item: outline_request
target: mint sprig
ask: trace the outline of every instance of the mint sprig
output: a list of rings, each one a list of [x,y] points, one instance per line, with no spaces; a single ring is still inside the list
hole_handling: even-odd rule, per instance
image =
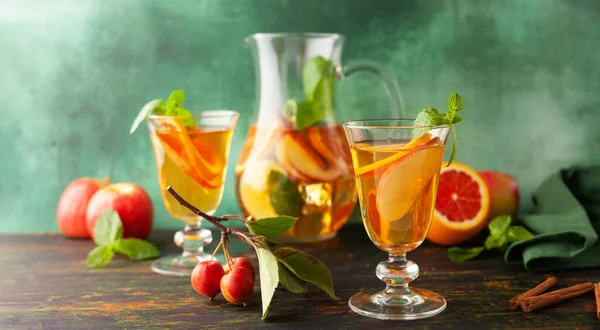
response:
[[[122,238],[123,230],[123,226],[118,213],[113,210],[105,210],[98,218],[94,227],[94,241],[97,246],[87,255],[87,266],[90,268],[102,268],[112,259],[115,253],[120,253],[126,255],[131,260],[141,260],[159,257],[160,251],[152,244],[139,238]]]
[[[494,218],[488,225],[490,233],[483,246],[474,247],[470,248],[452,247],[448,249],[448,256],[451,261],[456,262],[463,262],[475,258],[484,251],[496,249],[505,252],[510,244],[527,239],[532,238],[534,235],[521,225],[511,225],[512,220],[510,215],[505,215]]]
[[[289,101],[284,110],[284,114],[288,116],[296,125],[297,130],[312,126],[324,120],[333,115],[334,107],[334,90],[336,79],[336,69],[332,62],[320,56],[317,56],[310,59],[305,65],[302,76],[304,93],[306,98],[304,102],[299,103],[293,108],[294,112],[288,111],[289,107]]]
[[[454,92],[450,96],[448,102],[448,112],[442,114],[436,109],[432,107],[427,108],[420,111],[415,120],[414,125],[418,127],[413,130],[413,138],[418,138],[425,134],[432,126],[449,125],[453,134],[453,149],[447,165],[448,166],[453,162],[457,149],[457,140],[456,131],[454,125],[462,121],[462,118],[458,114],[463,108],[463,101],[460,95]]]
[[[151,115],[177,116],[181,120],[185,127],[193,127],[195,124],[194,120],[190,111],[182,107],[185,100],[185,94],[184,90],[174,90],[169,96],[166,103],[162,99],[157,99],[150,101],[144,105],[136,117],[130,129],[130,134],[136,131],[140,124]]]

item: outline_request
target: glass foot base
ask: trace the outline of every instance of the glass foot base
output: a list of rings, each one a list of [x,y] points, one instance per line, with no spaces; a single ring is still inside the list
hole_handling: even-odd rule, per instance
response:
[[[165,275],[187,277],[185,276],[190,276],[195,266],[200,262],[211,259],[211,254],[198,254],[200,255],[188,256],[176,255],[163,257],[158,259],[152,263],[151,267],[154,272]]]
[[[366,290],[356,294],[349,299],[348,306],[355,312],[360,315],[372,318],[386,320],[412,320],[430,317],[440,313],[446,308],[446,300],[440,295],[430,291],[411,287],[411,295],[384,295],[381,290]]]

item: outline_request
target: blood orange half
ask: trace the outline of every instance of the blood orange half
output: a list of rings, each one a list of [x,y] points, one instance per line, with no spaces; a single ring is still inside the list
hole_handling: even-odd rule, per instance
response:
[[[426,239],[434,243],[442,245],[456,245],[467,241],[475,237],[485,226],[490,204],[490,199],[488,189],[482,177],[473,169],[463,164],[453,162],[449,167],[443,166],[440,176],[434,212],[431,226]]]

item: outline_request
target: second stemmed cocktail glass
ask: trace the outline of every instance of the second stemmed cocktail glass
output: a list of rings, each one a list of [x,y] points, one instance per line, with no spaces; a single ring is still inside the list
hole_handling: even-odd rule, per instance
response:
[[[376,269],[376,276],[387,284],[383,291],[377,289],[364,291],[356,294],[349,300],[349,305],[352,310],[361,315],[379,319],[402,320],[420,319],[438,314],[445,309],[446,302],[443,297],[433,292],[421,289],[409,288],[409,283],[419,276],[419,267],[414,262],[406,260],[406,253],[416,249],[424,240],[431,224],[445,144],[450,130],[448,126],[420,127],[413,127],[414,120],[378,120],[356,121],[343,124],[350,145],[363,223],[371,240],[380,249],[389,253],[389,259],[380,263]]]
[[[204,247],[212,242],[212,235],[210,230],[202,228],[202,219],[178,203],[166,190],[169,185],[183,198],[204,212],[211,215],[215,212],[221,201],[223,193],[227,164],[233,132],[239,115],[235,111],[219,110],[193,113],[193,117],[160,116],[152,115],[148,117],[148,125],[155,156],[159,182],[163,201],[167,209],[173,217],[186,223],[183,231],[177,231],[174,242],[184,250],[183,254],[163,257],[152,263],[152,269],[158,273],[177,276],[189,276],[197,263],[211,257],[203,251]]]

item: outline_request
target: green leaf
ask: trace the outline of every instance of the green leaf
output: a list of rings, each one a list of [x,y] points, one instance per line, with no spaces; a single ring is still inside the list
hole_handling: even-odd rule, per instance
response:
[[[508,244],[508,236],[504,235],[496,237],[490,235],[487,238],[484,245],[487,250],[496,249],[503,251],[507,250]]]
[[[461,96],[455,92],[452,92],[450,96],[448,102],[448,108],[451,112],[456,113],[462,110],[463,106],[463,101]]]
[[[114,255],[114,248],[112,244],[107,245],[99,246],[95,248],[88,254],[87,259],[87,266],[90,268],[99,268],[103,267],[111,260]]]
[[[277,249],[287,247],[286,245],[269,240],[265,238],[263,238],[264,245],[265,243],[273,253],[274,252],[277,250]]]
[[[510,243],[514,243],[520,241],[532,238],[534,237],[534,234],[533,234],[524,227],[522,226],[510,226],[508,229],[508,240]]]
[[[336,300],[339,299],[335,294],[335,293],[330,272],[318,259],[308,254],[303,253],[295,249],[288,247],[283,247],[278,249],[273,253],[279,262],[286,266],[290,271],[303,280],[314,284],[328,294],[331,298]]]
[[[286,216],[275,217],[265,218],[246,223],[246,224],[250,231],[256,235],[260,235],[268,237],[278,235],[283,233],[290,229],[295,223],[297,219],[292,217]]]
[[[297,104],[296,117],[296,128],[301,129],[306,128],[312,126],[322,120],[326,119],[326,114],[321,109],[318,102],[312,101],[306,101],[301,103]]]
[[[159,115],[164,114],[165,110],[165,106],[162,100],[156,99],[145,104],[139,112],[134,121],[130,129],[130,134],[132,134],[147,117],[152,114]]]
[[[503,215],[495,218],[488,224],[488,227],[490,231],[490,235],[496,238],[503,236],[506,236],[508,228],[509,228],[511,221],[511,216],[509,215]]]
[[[455,124],[461,122],[463,120],[462,117],[461,117],[457,115],[455,116],[454,117],[454,118],[452,122],[452,124]]]
[[[174,90],[169,96],[167,100],[167,111],[172,108],[180,107],[184,102],[185,100],[185,94],[184,90]]]
[[[462,262],[473,259],[478,256],[481,252],[485,250],[485,247],[475,247],[466,249],[458,247],[452,247],[448,249],[448,256],[451,261],[456,262]]]
[[[324,118],[328,117],[333,116],[334,110],[334,90],[335,78],[330,78],[324,77],[317,85],[314,95],[314,101],[318,103]]]
[[[289,291],[293,293],[303,293],[307,292],[307,288],[306,281],[301,279],[289,270],[287,267],[280,263],[278,263],[279,281],[282,286]]]
[[[195,121],[190,111],[184,108],[180,107],[175,107],[168,110],[167,109],[166,115],[179,117],[178,119],[183,123],[185,127],[189,128],[195,126]]]
[[[417,116],[414,123],[414,126],[422,126],[413,129],[413,138],[417,139],[429,131],[430,127],[444,124],[444,117],[436,108],[428,107],[430,108],[423,109]]]
[[[254,246],[255,250],[256,250],[259,264],[261,296],[262,304],[262,311],[263,313],[261,319],[265,319],[268,313],[269,306],[279,281],[279,274],[277,258],[267,249],[260,247]]]
[[[114,243],[118,239],[122,238],[123,228],[122,223],[118,214],[118,213],[113,210],[104,210],[97,219],[94,228],[94,239],[95,243],[99,246],[108,245]]]
[[[158,249],[152,244],[146,241],[136,238],[128,238],[124,239],[119,239],[114,243],[114,247],[117,252],[127,255],[130,260],[141,260],[160,257],[160,253]]]
[[[271,204],[276,213],[280,215],[285,215],[293,217],[297,217],[300,216],[302,207],[302,197],[296,184],[292,182],[284,175],[277,171],[273,170],[269,173],[268,180],[268,184]]]
[[[303,71],[303,86],[305,94],[307,100],[314,100],[315,91],[317,90],[317,86],[323,78],[328,79],[335,78],[335,68],[332,62],[320,56],[317,56],[310,59],[306,64]]]

